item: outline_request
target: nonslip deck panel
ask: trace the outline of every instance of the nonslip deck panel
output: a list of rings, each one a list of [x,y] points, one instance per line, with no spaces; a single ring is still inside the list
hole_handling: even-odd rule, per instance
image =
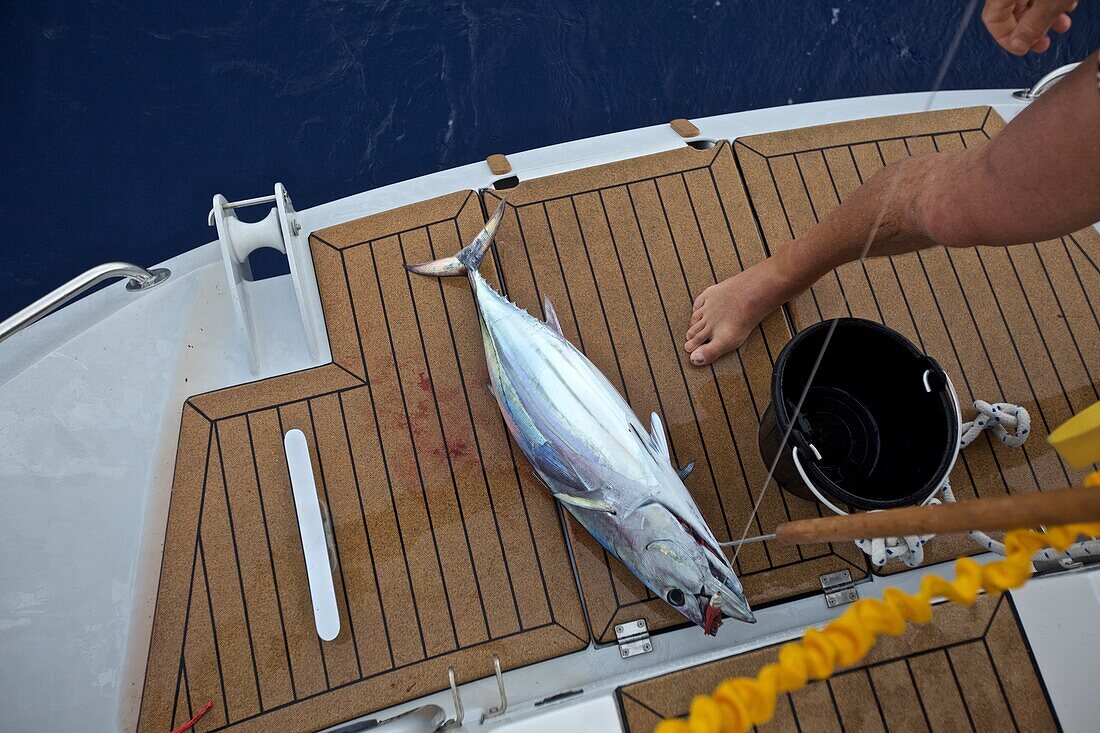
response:
[[[452,254],[481,229],[483,220],[478,196],[468,191],[320,231],[311,240],[334,364],[197,396],[185,404],[139,730],[162,733],[186,721],[209,700],[215,704],[196,730],[289,731],[316,730],[447,687],[447,666],[454,666],[460,683],[490,674],[495,653],[506,670],[579,650],[589,640],[556,506],[524,464],[514,458],[500,413],[483,384],[486,370],[473,305],[466,282],[407,277],[403,263]],[[334,642],[322,642],[316,634],[282,439],[290,428],[302,429],[309,443],[322,512],[332,519],[335,584],[342,629]],[[494,279],[491,262],[483,272]]]
[[[800,691],[780,695],[773,720],[758,729],[764,733],[784,731],[949,731],[966,730],[989,731],[1059,731],[1039,670],[1033,660],[1013,605],[1007,596],[982,596],[970,607],[940,605],[935,608],[932,624],[910,627],[901,637],[882,637],[861,664],[840,671],[828,680],[812,682]],[[650,733],[662,718],[686,716],[693,696],[713,691],[720,682],[731,677],[754,676],[763,666],[776,660],[778,645],[674,672],[619,688],[616,694],[627,733]]]
[[[553,302],[566,337],[583,351],[625,397],[645,424],[653,410],[661,415],[668,431],[670,448],[678,465],[697,462],[686,483],[719,541],[772,530],[781,521],[819,515],[816,505],[769,489],[755,518],[751,509],[768,475],[757,448],[758,421],[769,401],[772,360],[791,336],[781,313],[768,317],[736,354],[704,369],[693,367],[682,347],[694,298],[708,286],[764,258],[763,247],[728,142],[707,150],[681,149],[528,181],[504,192],[485,191],[486,211],[493,211],[503,196],[508,205],[497,235],[496,252],[509,298],[542,318],[544,296]],[[596,542],[579,523],[568,517],[569,536],[593,636],[599,642],[613,642],[615,624],[644,617],[651,631],[683,624],[685,619],[648,590]],[[864,557],[851,543],[795,548],[768,542],[743,546],[735,565],[751,603],[758,606],[820,591],[820,575],[847,568],[857,580],[867,575]]]
[[[1054,241],[1008,247],[944,248],[844,265],[788,305],[796,330],[835,316],[853,316],[883,322],[906,336],[944,366],[957,389],[965,421],[974,418],[973,400],[1022,404],[1032,416],[1032,435],[1021,450],[1002,446],[989,431],[962,452],[950,479],[958,500],[1078,485],[1085,473],[1066,466],[1045,439],[1053,428],[1100,397],[1100,235],[1092,227]],[[819,220],[886,164],[923,152],[958,150],[987,142],[1005,123],[987,106],[856,121],[741,138],[733,144],[769,250],[774,253]],[[926,562],[937,562],[977,551],[965,536],[939,537],[926,546]],[[900,564],[890,563],[884,572],[905,570]]]

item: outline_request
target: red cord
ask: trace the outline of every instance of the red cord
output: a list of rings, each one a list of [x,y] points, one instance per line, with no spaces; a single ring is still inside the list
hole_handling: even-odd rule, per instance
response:
[[[208,701],[203,707],[191,720],[180,726],[172,730],[171,733],[183,733],[194,726],[213,708],[213,701]]]

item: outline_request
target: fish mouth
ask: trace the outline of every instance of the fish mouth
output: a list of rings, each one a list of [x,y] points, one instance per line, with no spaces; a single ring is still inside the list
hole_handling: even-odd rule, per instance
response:
[[[757,619],[747,605],[742,603],[727,589],[720,590],[711,595],[707,595],[705,587],[702,592],[695,595],[699,610],[700,625],[707,636],[715,636],[727,617],[734,618],[749,623],[756,623]],[[729,601],[733,601],[733,608],[727,608]]]

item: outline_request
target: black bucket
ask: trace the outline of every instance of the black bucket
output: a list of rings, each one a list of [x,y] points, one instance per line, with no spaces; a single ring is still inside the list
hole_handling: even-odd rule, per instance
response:
[[[804,499],[819,500],[840,513],[837,503],[867,510],[922,504],[933,496],[948,477],[959,451],[960,412],[952,385],[941,367],[900,334],[878,323],[854,318],[837,319],[836,328],[774,471],[779,487]],[[761,421],[758,444],[766,466],[772,465],[832,322],[825,321],[806,328],[789,341],[777,357],[772,378],[772,400]]]

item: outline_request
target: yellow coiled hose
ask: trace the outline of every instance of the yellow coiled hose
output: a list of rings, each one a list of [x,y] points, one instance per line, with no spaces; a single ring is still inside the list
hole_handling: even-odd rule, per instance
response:
[[[827,624],[822,630],[808,629],[800,640],[787,643],[780,649],[777,662],[766,665],[755,678],[741,677],[725,680],[709,695],[697,695],[692,702],[688,718],[664,720],[654,733],[741,733],[772,719],[778,695],[803,688],[811,681],[829,679],[838,667],[854,665],[868,653],[880,635],[898,636],[905,632],[907,621],[925,625],[932,619],[932,599],[943,597],[954,603],[971,605],[982,591],[996,593],[1023,586],[1031,575],[1031,558],[1039,550],[1049,546],[1064,552],[1081,537],[1100,537],[1100,523],[1064,525],[1043,531],[1015,530],[1005,535],[1006,557],[983,566],[966,557],[955,561],[956,578],[952,582],[935,575],[924,576],[918,593],[914,595],[895,588],[886,588],[883,599],[862,599],[853,604],[843,615]],[[1100,486],[1100,474],[1093,474],[1085,484]]]

